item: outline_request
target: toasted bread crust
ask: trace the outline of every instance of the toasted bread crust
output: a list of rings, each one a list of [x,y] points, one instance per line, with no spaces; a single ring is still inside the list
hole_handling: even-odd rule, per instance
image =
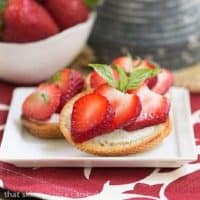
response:
[[[136,142],[127,142],[111,145],[113,144],[103,144],[95,142],[94,143],[92,139],[82,143],[75,143],[71,137],[69,116],[71,115],[71,111],[74,103],[77,99],[86,94],[85,93],[85,92],[76,96],[67,103],[61,113],[60,118],[60,129],[68,142],[77,148],[88,153],[104,156],[120,156],[142,152],[149,150],[161,143],[165,137],[169,135],[171,128],[171,123],[169,118],[165,123],[160,124],[158,128],[149,136],[143,139]]]
[[[46,139],[56,139],[63,138],[63,136],[62,132],[61,132],[59,127],[59,123],[51,123],[39,121],[35,121],[28,119],[24,118],[26,117],[21,116],[21,120],[23,127],[25,127],[28,131],[28,132],[37,137],[43,138]]]

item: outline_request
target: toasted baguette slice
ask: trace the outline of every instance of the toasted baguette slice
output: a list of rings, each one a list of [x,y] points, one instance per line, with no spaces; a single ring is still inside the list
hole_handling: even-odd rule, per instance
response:
[[[25,127],[28,131],[28,132],[37,137],[43,138],[46,139],[55,139],[64,138],[62,133],[61,132],[59,127],[59,123],[46,122],[30,120],[31,119],[26,119],[25,117],[21,116],[21,120],[23,127]]]
[[[72,138],[70,130],[71,128],[71,115],[74,103],[78,99],[87,93],[80,93],[80,94],[71,99],[65,106],[61,113],[60,118],[60,129],[68,142],[73,145],[77,148],[88,153],[104,156],[120,156],[146,151],[152,148],[161,143],[166,136],[170,133],[171,127],[170,118],[164,123],[132,132],[128,132],[123,130],[117,130],[111,133],[99,136],[82,143],[75,143]]]

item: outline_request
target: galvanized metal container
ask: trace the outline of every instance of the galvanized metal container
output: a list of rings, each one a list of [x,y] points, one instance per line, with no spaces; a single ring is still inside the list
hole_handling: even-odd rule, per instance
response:
[[[101,62],[110,62],[115,57],[121,55],[122,49],[127,48],[133,54],[151,58],[165,66],[172,69],[179,68],[196,63],[200,61],[200,0],[193,0],[189,1],[185,0],[122,0],[105,0],[104,4],[98,9],[98,16],[94,30],[89,43],[94,47]]]

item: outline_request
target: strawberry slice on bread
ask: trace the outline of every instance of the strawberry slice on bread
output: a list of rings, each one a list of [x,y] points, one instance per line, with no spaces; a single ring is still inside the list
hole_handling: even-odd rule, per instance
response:
[[[145,84],[151,89],[156,85],[158,79],[158,75],[154,76],[145,80]],[[156,69],[156,65],[155,65],[146,59],[145,58],[142,62],[141,66],[139,67],[142,67],[152,69]]]
[[[139,97],[134,93],[130,94],[126,91],[135,87],[136,87],[146,79],[154,75],[157,71],[153,69],[137,69],[128,77],[122,68],[116,66],[116,69],[119,75],[119,80],[115,79],[112,68],[106,65],[95,64],[90,66],[94,68],[96,72],[105,80],[109,83],[107,84],[101,85],[91,94],[81,97],[74,103],[72,111],[71,120],[71,128],[72,136],[75,142],[82,142],[104,133],[111,132],[116,129],[119,129],[129,124],[134,122],[139,115],[141,111],[141,105]],[[113,110],[112,115],[112,119],[111,117],[107,119],[106,117],[102,118],[106,113],[110,115],[110,113],[105,108],[106,100],[109,104],[109,110]],[[109,124],[110,125],[105,127],[105,124]],[[102,104],[104,98],[104,107]],[[103,132],[101,126],[103,126]]]
[[[160,73],[159,73],[157,77],[158,77],[157,83],[156,83],[152,89],[155,92],[159,94],[165,94],[173,84],[174,80],[174,78],[172,72],[166,69],[162,68]]]
[[[98,135],[105,134],[110,129],[110,125],[113,120],[114,116],[115,113],[113,108],[105,97],[102,96],[97,94],[92,93],[81,97],[74,103],[73,109],[71,117],[71,126],[72,136],[75,142],[83,142],[88,140]]]
[[[125,130],[130,131],[141,129],[152,125],[156,125],[165,122],[169,116],[170,104],[168,99],[166,98],[168,97],[163,96],[152,91],[145,85],[143,85],[134,92],[133,90],[133,93],[136,93],[139,97],[142,105],[142,109],[140,114],[134,122],[124,127]]]
[[[62,70],[57,72],[48,82],[56,84],[60,89],[61,91],[61,97],[59,106],[57,110],[57,111],[59,114],[65,104],[74,96],[80,92],[81,92],[84,86],[84,79],[82,75],[79,71],[70,69],[64,69]]]
[[[93,68],[98,75],[102,77],[107,83],[100,86],[94,89],[83,92],[74,97],[66,104],[61,112],[60,123],[60,129],[67,141],[79,149],[86,152],[99,155],[112,156],[127,155],[133,153],[145,151],[160,143],[170,132],[170,127],[169,112],[170,104],[167,98],[150,90],[145,83],[146,80],[157,75],[161,71],[157,69],[140,67],[136,68],[130,73],[126,73],[121,66],[113,66],[119,76],[117,80],[114,77],[112,69],[108,65],[96,64],[90,64],[89,66]],[[143,131],[146,126],[147,130]],[[140,129],[142,130],[140,135]]]
[[[93,88],[95,89],[104,84],[108,82],[95,71],[91,72],[87,77],[86,84],[87,82],[87,87],[89,88]],[[118,80],[119,76],[116,70],[112,70],[112,72],[116,80]],[[108,67],[110,67],[109,65]]]
[[[115,115],[113,120],[111,123],[111,129],[110,131],[123,127],[126,124],[130,123],[130,122],[135,120],[138,116],[140,114],[141,108],[140,100],[136,94],[132,94],[124,93],[106,84],[99,87],[99,88],[95,90],[95,93],[101,94],[101,95],[106,97],[114,109],[115,111]]]

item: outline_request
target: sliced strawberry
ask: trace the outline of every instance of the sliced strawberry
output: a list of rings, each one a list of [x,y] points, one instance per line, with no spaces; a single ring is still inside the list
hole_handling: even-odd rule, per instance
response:
[[[84,79],[80,72],[79,72],[76,70],[67,69],[63,69],[55,74],[49,81],[50,82],[56,84],[60,88],[62,93],[59,108],[58,106],[57,112],[60,112],[65,104],[74,96],[78,93],[81,92],[84,86]]]
[[[174,79],[173,76],[172,72],[169,71],[169,70],[162,68],[162,71],[156,76],[158,76],[158,80],[156,84],[156,85],[151,89],[155,92],[159,94],[165,94],[173,84]]]
[[[126,124],[128,124],[136,119],[140,113],[141,109],[141,106],[140,101],[137,95],[133,94],[123,93],[116,89],[111,87],[106,84],[105,84],[101,86],[94,92],[104,96],[107,98],[114,109],[115,111],[115,116],[111,124],[111,131],[115,129],[123,127]]]
[[[90,75],[90,87],[93,88],[97,88],[101,85],[107,82],[96,72],[94,70]]]
[[[119,57],[113,60],[112,63],[118,66],[121,66],[124,70],[125,72],[130,73],[132,72],[133,68],[133,63],[131,58],[127,56],[121,56],[123,57]]]
[[[146,79],[145,82],[146,85],[151,89],[156,85],[157,81],[157,76],[154,76],[154,77]]]
[[[61,91],[60,90],[55,84],[41,84],[36,90],[35,92],[34,92],[26,98],[23,104],[22,109],[23,114],[26,118],[38,120],[47,120],[56,110],[60,102]]]
[[[71,72],[69,76],[68,86],[67,87],[65,92],[61,97],[60,105],[59,106],[57,111],[60,112],[65,104],[73,97],[77,94],[83,90],[84,86],[84,79],[80,72],[79,72],[75,70],[71,70]]]
[[[155,69],[156,67],[154,64],[146,59],[143,59],[142,63],[141,64],[142,67],[145,67],[151,69]]]
[[[48,82],[56,84],[60,89],[63,92],[61,93],[65,93],[65,92],[68,86],[69,79],[70,73],[70,69],[64,69],[62,70],[57,72],[52,76]]]
[[[150,62],[146,59],[142,60],[141,64],[140,61],[138,60],[134,60],[132,61],[130,57],[126,56],[122,56],[124,57],[120,57],[113,60],[112,63],[116,65],[120,66],[126,71],[124,72],[131,73],[135,67],[133,67],[139,65],[138,67],[143,68],[155,69],[156,67],[155,65]],[[157,81],[157,76],[155,76],[150,78],[146,80],[145,81],[145,82],[148,86],[149,88],[153,88],[155,85]],[[140,63],[140,65],[138,64]]]
[[[99,87],[99,86],[104,84],[107,82],[96,72],[94,71],[90,73],[89,76],[89,85],[90,87],[95,89]],[[117,72],[114,70],[113,69],[113,74],[116,80],[118,80],[119,76]]]
[[[166,121],[169,115],[170,105],[169,101],[166,97],[156,93],[150,90],[147,86],[143,85],[136,91],[135,90],[136,93],[139,97],[141,101],[142,106],[142,110],[138,118],[132,123],[127,126],[124,127],[125,130],[130,131],[131,131],[143,128],[150,126],[155,125],[162,123]]]
[[[157,82],[157,76],[156,76],[149,78],[145,80],[145,83],[150,89],[154,87]],[[141,67],[150,69],[154,69],[157,67],[152,63],[150,62],[146,59],[144,59],[139,67],[143,68]]]
[[[110,124],[112,121],[114,117],[114,110],[107,99],[106,98],[102,96],[97,94],[91,93],[80,98],[75,102],[72,113],[71,120],[71,127],[72,137],[74,141],[79,143],[82,142],[86,141],[99,135],[105,134],[109,128]]]

